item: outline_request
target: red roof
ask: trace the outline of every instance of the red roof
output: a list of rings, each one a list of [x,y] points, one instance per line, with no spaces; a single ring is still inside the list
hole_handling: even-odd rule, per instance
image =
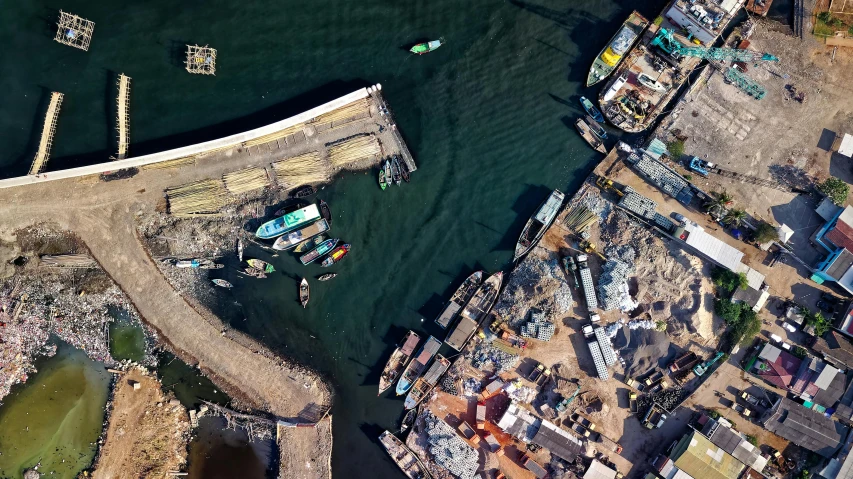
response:
[[[846,248],[851,251],[853,251],[853,227],[844,222],[839,218],[836,224],[824,237],[837,246],[842,248]]]
[[[775,362],[764,361],[770,368],[759,373],[763,379],[783,389],[787,389],[793,380],[799,369],[801,363],[800,359],[782,350]]]

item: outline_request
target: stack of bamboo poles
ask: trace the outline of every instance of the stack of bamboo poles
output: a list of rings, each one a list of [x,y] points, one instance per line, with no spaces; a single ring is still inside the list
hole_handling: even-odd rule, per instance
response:
[[[269,186],[269,181],[265,168],[256,167],[251,167],[226,174],[222,177],[226,188],[231,194],[240,194],[259,189]]]
[[[228,203],[229,196],[221,180],[208,179],[182,185],[166,190],[170,213],[177,216],[216,213]]]
[[[321,124],[330,123],[345,123],[364,116],[369,113],[369,100],[365,98],[351,103],[330,112],[321,115],[311,120],[311,123]]]
[[[273,163],[272,165],[279,183],[288,188],[301,185],[322,183],[330,181],[331,176],[331,172],[327,162],[321,160],[319,152],[315,151]]]
[[[194,164],[196,157],[194,156],[188,156],[184,157],[150,164],[144,165],[140,168],[143,170],[153,170],[160,169],[175,168]]]
[[[360,136],[329,147],[329,158],[333,168],[338,169],[345,168],[354,163],[371,157],[381,155],[381,149],[380,144],[377,138],[372,136]]]
[[[44,255],[40,257],[40,261],[44,266],[51,267],[78,268],[93,268],[97,267],[97,263],[89,256],[85,254],[67,254],[63,255]]]
[[[278,131],[273,133],[268,134],[255,139],[249,140],[243,143],[243,146],[247,148],[271,142],[294,134],[303,130],[305,124],[298,124]]]
[[[597,220],[597,215],[585,206],[581,205],[572,209],[567,215],[563,221],[567,227],[577,232],[581,232],[585,230]]]

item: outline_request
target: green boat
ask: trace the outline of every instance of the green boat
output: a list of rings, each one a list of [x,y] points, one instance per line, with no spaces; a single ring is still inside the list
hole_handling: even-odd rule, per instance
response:
[[[443,40],[441,37],[439,40],[435,40],[418,44],[414,46],[410,49],[410,52],[415,54],[422,55],[433,51],[439,48],[443,44]]]
[[[250,259],[246,261],[251,267],[256,269],[265,273],[271,273],[275,272],[274,267],[269,263],[259,259]]]
[[[635,10],[623,24],[611,40],[599,54],[594,61],[590,69],[587,80],[586,85],[588,87],[600,82],[609,76],[617,67],[626,54],[634,45],[649,22]]]
[[[378,178],[379,184],[381,188],[384,191],[386,189],[387,185],[385,181],[384,167],[383,169],[381,166],[378,174]]]

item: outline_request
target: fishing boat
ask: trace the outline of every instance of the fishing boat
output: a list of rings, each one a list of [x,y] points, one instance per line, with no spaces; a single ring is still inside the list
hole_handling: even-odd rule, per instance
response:
[[[380,186],[383,191],[386,189],[387,185],[385,181],[384,167],[382,166],[381,165],[379,170],[378,177],[378,181]]]
[[[304,240],[309,239],[326,232],[331,228],[325,219],[321,219],[303,228],[279,237],[274,243],[272,247],[276,250],[288,250],[293,248]]]
[[[340,246],[339,246],[332,251],[327,258],[324,259],[321,263],[321,267],[329,267],[337,263],[343,259],[348,253],[351,247],[351,244],[345,244]]]
[[[325,201],[321,200],[319,202],[319,207],[321,215],[327,222],[330,226],[332,222],[332,217],[330,209],[328,205]]]
[[[244,247],[242,240],[238,238],[237,241],[237,245],[236,247],[238,259],[241,263],[243,261],[243,257]]]
[[[405,400],[404,405],[404,409],[412,409],[420,403],[433,389],[443,374],[447,371],[450,366],[450,361],[439,354],[437,354],[432,365],[423,376],[417,380],[410,390]]]
[[[328,273],[322,275],[317,278],[320,281],[327,281],[332,279],[336,277],[338,273]]]
[[[578,118],[575,124],[578,131],[582,137],[592,148],[601,153],[606,154],[606,150],[601,139],[594,135],[584,120],[580,118]]]
[[[263,271],[253,267],[249,267],[244,269],[245,272],[248,276],[255,277],[262,279],[266,278],[266,274]]]
[[[413,46],[410,50],[410,52],[415,54],[422,55],[433,51],[439,48],[443,43],[443,38],[427,42],[420,43]]]
[[[303,265],[307,265],[311,263],[320,257],[333,250],[339,241],[339,239],[330,239],[320,243],[317,247],[307,253],[306,253],[299,258]]]
[[[597,122],[589,115],[585,115],[584,118],[587,124],[590,128],[592,132],[602,140],[607,138],[607,133],[603,126]]]
[[[392,185],[392,177],[391,164],[390,160],[386,160],[383,167],[384,171],[385,178],[385,182],[388,186]]]
[[[217,286],[218,286],[230,289],[234,286],[229,282],[225,280],[221,279],[213,279],[212,282]]]
[[[435,321],[441,328],[446,329],[455,319],[460,311],[470,299],[482,282],[483,275],[483,271],[476,271],[467,278],[454,293],[451,298]]]
[[[397,396],[405,394],[424,371],[441,346],[441,342],[434,337],[430,336],[415,356],[411,360],[397,382],[396,392]]]
[[[386,430],[379,437],[380,441],[392,459],[409,479],[432,479],[427,469],[413,452],[398,438],[390,432]]]
[[[400,164],[400,168],[402,179],[407,183],[411,182],[410,181],[410,173],[408,169],[408,167],[405,161],[401,161]]]
[[[465,307],[460,315],[460,319],[455,328],[448,336],[445,341],[449,346],[457,351],[461,351],[473,335],[479,325],[486,316],[496,302],[502,281],[502,272],[497,272],[484,281],[472,298]]]
[[[616,69],[626,53],[630,50],[639,38],[643,30],[648,24],[648,20],[634,10],[621,27],[595,59],[590,69],[587,80],[586,85],[588,87],[598,83],[605,79]]]
[[[271,239],[307,226],[320,218],[321,216],[317,205],[312,204],[292,212],[288,213],[283,216],[267,222],[261,225],[255,233],[258,238],[265,239]]]
[[[310,294],[310,290],[308,280],[302,277],[299,288],[299,297],[300,303],[305,309],[309,300]]]
[[[418,413],[417,409],[411,409],[406,412],[401,422],[400,431],[401,434],[405,433],[414,423],[417,417]]]
[[[638,83],[643,86],[657,92],[666,92],[668,89],[666,85],[660,82],[648,75],[644,73],[640,73],[637,77]]]
[[[269,263],[259,259],[247,259],[247,264],[253,268],[254,268],[265,273],[271,273],[275,272],[274,267]]]
[[[565,194],[558,190],[554,190],[538,209],[534,215],[529,219],[524,228],[516,245],[514,259],[516,261],[530,251],[541,238],[552,223],[557,215],[565,198]]]
[[[392,385],[398,378],[400,373],[406,365],[412,354],[415,350],[420,341],[419,335],[410,330],[388,359],[379,380],[379,390],[378,395],[380,395]]]
[[[401,176],[399,159],[395,155],[391,161],[392,180],[394,184],[400,186],[402,178]]]
[[[194,269],[199,268],[208,260],[202,259],[193,259],[189,260],[178,260],[173,263],[175,267],[180,268],[192,268]]]
[[[304,185],[297,188],[290,192],[289,196],[293,198],[303,198],[311,196],[316,194],[316,189],[309,185]]]
[[[292,212],[303,207],[307,206],[304,200],[288,200],[288,203],[280,209],[275,212],[274,216],[278,217],[283,216],[288,213]]]
[[[602,114],[587,98],[582,96],[580,99],[580,102],[585,111],[596,121],[600,123],[604,123],[604,119]]]
[[[315,247],[321,243],[326,240],[326,236],[322,234],[314,237],[306,240],[299,244],[294,248],[294,252],[299,253],[303,253]]]

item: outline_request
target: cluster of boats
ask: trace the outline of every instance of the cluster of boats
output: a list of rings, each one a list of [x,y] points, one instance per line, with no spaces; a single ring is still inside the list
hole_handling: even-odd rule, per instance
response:
[[[382,190],[383,190],[392,185],[400,185],[404,180],[407,184],[410,180],[410,176],[408,168],[405,162],[400,159],[396,154],[390,158],[386,159],[380,166],[378,176],[379,184]]]
[[[587,113],[584,117],[576,119],[575,126],[582,138],[594,149],[602,154],[606,154],[606,150],[603,141],[607,136],[606,131],[602,125],[604,122],[604,118],[601,112],[585,97],[581,97],[580,102],[582,106]]]

